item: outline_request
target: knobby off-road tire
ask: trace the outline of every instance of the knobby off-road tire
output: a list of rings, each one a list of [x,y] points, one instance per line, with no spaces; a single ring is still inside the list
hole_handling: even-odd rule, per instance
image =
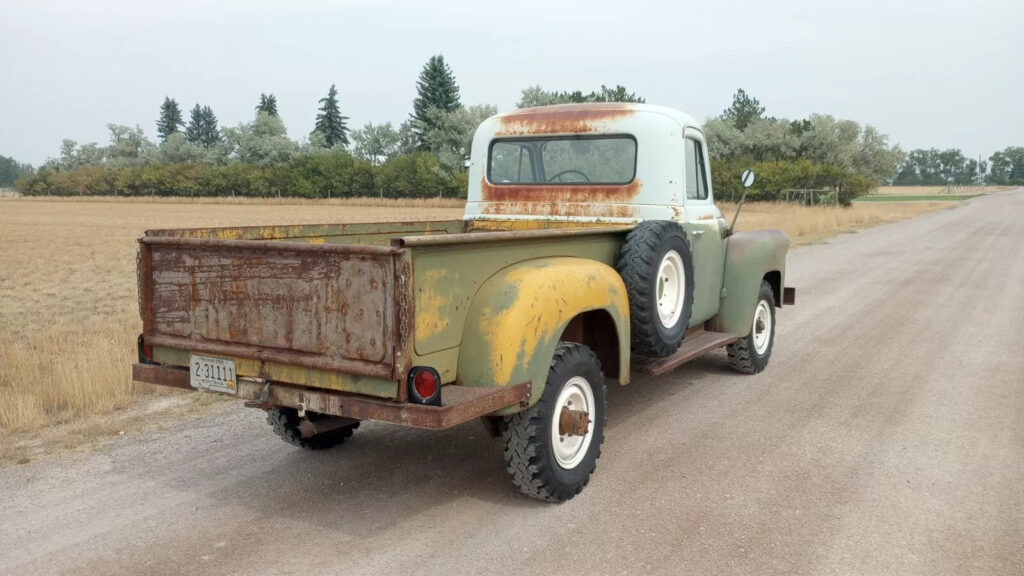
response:
[[[605,393],[604,378],[598,358],[590,348],[577,343],[560,343],[555,352],[542,396],[532,407],[511,417],[504,432],[506,466],[514,484],[524,493],[538,499],[554,502],[566,501],[579,494],[588,483],[599,457],[605,423]],[[587,410],[589,423],[585,435],[562,435],[559,422],[563,405],[573,410]]]
[[[274,433],[286,442],[297,447],[313,450],[321,450],[331,448],[342,443],[353,434],[354,430],[359,427],[359,422],[312,436],[308,438],[303,438],[299,429],[300,420],[297,410],[289,408],[281,408],[268,411],[267,416],[268,423],[272,426]],[[310,415],[315,421],[316,415]]]
[[[631,322],[631,345],[634,352],[645,356],[662,357],[669,356],[679,348],[689,324],[692,310],[694,285],[692,256],[685,232],[677,222],[663,221],[643,221],[627,235],[618,260],[618,270],[624,281],[628,293]]]
[[[772,351],[775,332],[775,303],[774,294],[768,281],[762,281],[752,320],[751,332],[746,337],[738,339],[727,346],[728,361],[731,368],[741,373],[748,374],[755,374],[761,372],[768,364]]]

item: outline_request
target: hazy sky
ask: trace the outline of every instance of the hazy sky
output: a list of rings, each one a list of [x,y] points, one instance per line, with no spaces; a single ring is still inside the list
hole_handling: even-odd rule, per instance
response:
[[[455,72],[464,104],[485,103],[511,109],[525,86],[539,84],[548,89],[590,89],[621,83],[653,103],[680,108],[701,119],[722,112],[739,86],[756,96],[773,116],[795,118],[818,112],[874,125],[904,147],[958,147],[974,157],[1011,145],[1024,145],[1024,1],[866,0],[645,2],[471,1],[390,2],[234,1],[0,0],[0,154],[37,164],[58,153],[61,138],[107,143],[106,123],[139,124],[155,140],[155,120],[165,94],[177,99],[186,113],[196,102],[211,106],[224,126],[250,120],[260,92],[274,92],[291,137],[304,138],[312,128],[318,102],[333,82],[339,87],[342,110],[354,128],[368,122],[401,121],[409,115],[418,72],[430,54],[443,53]]]

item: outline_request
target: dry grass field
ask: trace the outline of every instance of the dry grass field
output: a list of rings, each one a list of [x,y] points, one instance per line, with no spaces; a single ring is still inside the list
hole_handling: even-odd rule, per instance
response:
[[[382,221],[413,219],[449,219],[461,216],[462,203],[451,200],[396,201],[252,201],[205,200],[200,202],[107,199],[69,200],[8,199],[0,200],[0,465],[26,461],[43,454],[86,446],[98,439],[116,437],[120,431],[171,419],[212,401],[208,395],[195,395],[133,383],[130,378],[136,335],[141,331],[137,308],[135,269],[136,238],[149,228]],[[795,244],[819,241],[825,237],[869,225],[912,217],[948,204],[859,205],[849,209],[772,204],[745,205],[738,226],[741,230],[776,226],[788,232]],[[723,211],[731,216],[736,207],[723,204]]]
[[[1005,186],[963,186],[959,185],[954,187],[942,186],[881,186],[875,189],[871,194],[876,195],[919,196],[925,196],[947,194],[977,194],[1010,189],[1013,187]]]

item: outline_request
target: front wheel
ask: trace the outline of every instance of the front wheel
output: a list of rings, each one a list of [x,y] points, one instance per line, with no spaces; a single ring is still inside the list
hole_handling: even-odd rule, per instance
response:
[[[525,494],[542,500],[560,502],[571,499],[582,491],[596,467],[601,447],[605,422],[605,393],[604,378],[598,358],[590,348],[581,344],[567,342],[559,344],[552,361],[544,390],[538,402],[528,409],[513,416],[503,434],[506,445],[504,453],[508,471],[514,483]]]
[[[755,374],[761,372],[767,365],[772,352],[775,330],[775,303],[774,294],[768,282],[764,281],[761,285],[752,320],[751,331],[746,337],[738,339],[727,347],[729,365],[736,371],[747,374]]]

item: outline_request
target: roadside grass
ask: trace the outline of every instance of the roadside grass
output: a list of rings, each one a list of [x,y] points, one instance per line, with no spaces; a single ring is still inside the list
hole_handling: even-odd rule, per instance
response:
[[[879,186],[871,192],[871,195],[923,195],[927,196],[934,195],[965,194],[978,194],[1009,190],[1015,188],[1011,186],[983,185],[956,185],[950,186],[944,185],[938,186],[916,185],[914,186]]]
[[[141,326],[137,309],[135,258],[137,237],[152,228],[380,221],[459,218],[462,213],[462,201],[445,201],[435,206],[424,200],[365,205],[336,201],[256,201],[252,199],[231,203],[216,201],[85,200],[23,199],[0,200],[0,466],[30,461],[46,455],[86,447],[163,422],[217,403],[216,398],[132,382],[129,372]],[[951,206],[947,203],[918,202],[898,204],[859,204],[849,208],[750,203],[744,206],[737,225],[741,231],[772,226],[789,233],[795,246],[866,226],[908,218],[927,211]],[[719,205],[730,220],[736,205],[726,203]]]
[[[961,201],[973,198],[979,196],[979,194],[944,194],[940,195],[866,195],[855,198],[853,202],[919,202],[923,201],[938,202],[948,202]]]
[[[416,219],[442,220],[461,217],[463,203],[451,208],[422,205],[363,206],[329,202],[215,204],[204,202],[129,202],[58,200],[36,201],[24,198],[0,200],[0,465],[14,464],[114,436],[131,424],[136,429],[192,407],[210,405],[212,396],[191,394],[131,381],[130,370],[141,325],[137,309],[135,258],[138,237],[152,228],[280,224],[284,223],[363,222]]]
[[[923,213],[950,207],[950,203],[921,202],[888,204],[856,204],[847,208],[836,206],[809,206],[780,202],[744,204],[737,222],[737,230],[752,230],[762,228],[780,228],[790,236],[792,246],[819,242],[831,236],[855,231],[862,228],[912,218]],[[717,203],[727,219],[731,219],[737,207],[731,203]]]

